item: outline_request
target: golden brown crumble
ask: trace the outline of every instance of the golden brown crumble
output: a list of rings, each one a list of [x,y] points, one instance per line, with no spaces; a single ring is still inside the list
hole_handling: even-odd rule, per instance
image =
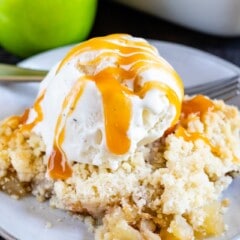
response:
[[[102,219],[95,231],[95,239],[123,239],[180,240],[201,239],[208,236],[221,234],[225,228],[223,220],[223,210],[228,204],[227,200],[220,201],[219,197],[222,191],[231,183],[233,174],[240,171],[240,152],[239,148],[240,142],[240,117],[239,112],[236,108],[226,105],[221,101],[213,101],[217,107],[206,113],[202,119],[195,114],[191,114],[181,119],[180,123],[165,136],[152,144],[140,148],[129,161],[123,163],[115,171],[108,169],[80,163],[73,163],[72,167],[73,173],[72,177],[64,181],[59,180],[53,181],[46,177],[45,147],[40,137],[31,132],[21,131],[21,125],[17,117],[7,119],[1,123],[0,130],[0,189],[11,195],[22,197],[30,192],[40,200],[50,199],[51,206],[77,213],[83,213],[92,216],[96,219]],[[194,136],[201,136],[199,139]]]

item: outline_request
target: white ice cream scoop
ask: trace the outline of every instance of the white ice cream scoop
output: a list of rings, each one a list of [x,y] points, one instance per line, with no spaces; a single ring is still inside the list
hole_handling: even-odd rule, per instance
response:
[[[71,164],[78,162],[116,169],[121,161],[127,161],[136,151],[139,146],[149,143],[162,136],[166,129],[175,124],[179,116],[183,94],[183,86],[179,77],[172,67],[160,56],[155,48],[142,39],[123,34],[115,34],[104,37],[94,38],[75,46],[58,65],[53,68],[41,84],[39,94],[33,107],[30,111],[26,127],[30,128],[42,137],[46,147],[46,154],[48,158],[49,175],[56,179],[65,179],[71,175]]]

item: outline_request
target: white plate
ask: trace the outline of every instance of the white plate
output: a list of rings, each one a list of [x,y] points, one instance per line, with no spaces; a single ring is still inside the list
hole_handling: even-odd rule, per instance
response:
[[[93,239],[92,235],[88,233],[86,227],[79,221],[70,216],[65,212],[48,207],[48,203],[39,203],[32,197],[17,201],[0,192],[0,225],[3,230],[0,234],[9,239],[15,239],[10,236],[23,240],[63,240],[67,239],[76,240],[82,240]],[[158,48],[160,53],[164,57],[172,64],[182,77],[186,86],[188,86],[233,76],[240,73],[240,69],[232,64],[206,53],[180,45],[157,41],[151,41]],[[1,98],[0,105],[0,118],[13,114],[22,112],[24,108],[31,106],[37,92],[38,84],[0,84],[0,94]],[[229,226],[229,230],[225,236],[218,238],[218,240],[235,239],[240,239],[237,235],[239,234],[240,224],[240,179],[235,179],[233,183],[228,190],[224,193],[224,197],[229,197],[231,200],[231,206],[225,217],[226,221]],[[70,47],[68,46],[40,54],[30,58],[20,63],[21,66],[40,69],[48,69],[63,57]],[[45,226],[49,223],[53,224],[50,229]]]

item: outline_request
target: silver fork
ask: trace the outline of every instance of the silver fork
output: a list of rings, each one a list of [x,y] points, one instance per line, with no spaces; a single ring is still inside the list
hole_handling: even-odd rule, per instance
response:
[[[226,101],[240,94],[240,78],[239,74],[229,78],[224,78],[220,80],[211,81],[211,82],[203,84],[196,85],[192,87],[186,88],[185,89],[185,94],[190,95],[201,94],[209,96],[210,98],[217,99],[222,99]]]
[[[185,89],[185,93],[189,95],[201,94],[206,95],[212,98],[219,98],[225,100],[225,101],[234,97],[240,94],[240,88],[239,75],[234,76],[229,78],[227,78],[220,80],[212,81],[208,83],[196,85]],[[37,82],[42,80],[47,73],[47,71],[24,68],[13,65],[5,64],[0,64],[0,82]]]
[[[42,80],[47,73],[47,71],[41,70],[36,70],[27,68],[19,67],[15,65],[5,64],[0,64],[0,82],[37,82]]]

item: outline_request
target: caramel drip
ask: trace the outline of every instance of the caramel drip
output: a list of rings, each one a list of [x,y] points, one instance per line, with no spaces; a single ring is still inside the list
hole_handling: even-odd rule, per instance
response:
[[[181,103],[178,98],[178,97],[174,91],[169,87],[168,86],[157,81],[149,81],[151,82],[146,82],[141,89],[137,93],[138,96],[142,98],[143,97],[144,97],[147,92],[153,89],[158,89],[165,92],[170,102],[174,107],[175,105],[176,112],[175,117],[172,122],[171,125],[171,127],[175,125],[179,119],[181,111]]]
[[[7,121],[2,122],[2,127],[5,129],[10,127],[12,130],[12,134],[8,134],[2,133],[1,136],[4,140],[4,145],[8,143],[11,139],[15,137],[18,131],[14,131],[17,129],[21,129],[23,123],[24,124],[26,122],[29,111],[27,108],[21,116],[15,115],[10,117],[5,120]]]
[[[113,153],[118,154],[122,154],[126,153],[129,149],[130,145],[130,140],[127,135],[128,130],[131,116],[131,103],[129,99],[124,92],[118,80],[114,77],[114,73],[105,70],[95,76],[94,79],[98,88],[102,95],[103,104],[105,121],[106,136],[107,146]]]
[[[124,47],[123,45],[119,45],[119,40],[121,39],[122,44],[129,45],[133,43],[131,40],[121,38],[129,35],[119,34],[113,34],[103,37],[101,37],[93,38],[78,45],[72,48],[61,62],[57,71],[58,71],[68,62],[75,56],[87,51],[99,51],[105,49],[111,50],[116,52],[120,52],[123,54],[130,54],[134,52],[138,49],[140,48],[144,48],[144,50],[149,52],[151,53],[156,50],[151,46],[144,42],[140,41],[138,42],[134,41],[134,47]],[[116,42],[113,41],[115,40]]]
[[[15,121],[19,123],[19,125],[25,124],[28,118],[29,114],[29,109],[26,109],[22,115],[20,116],[13,116],[9,118],[9,121]]]
[[[83,53],[87,51],[101,51],[106,49],[107,53],[104,53],[105,51],[99,54],[97,58],[84,64],[89,65],[100,62],[103,59],[104,55],[110,57],[114,54],[118,59],[119,66],[120,65],[137,64],[135,68],[127,72],[136,72],[136,68],[139,69],[144,66],[147,68],[151,67],[157,67],[167,71],[171,73],[175,77],[171,80],[174,80],[179,89],[183,94],[183,86],[182,82],[180,78],[173,68],[163,59],[158,56],[154,47],[153,47],[146,42],[140,41],[134,41],[130,39],[123,39],[123,37],[129,35],[119,34],[114,34],[103,37],[93,38],[76,46],[71,50],[69,52],[61,62],[57,70],[58,73],[62,67],[68,62],[76,56]],[[119,45],[119,38],[121,40],[123,45]],[[124,75],[120,78],[124,79]],[[139,61],[140,63],[141,66],[139,66]]]
[[[59,142],[58,144],[54,143],[53,150],[49,158],[48,163],[48,173],[51,178],[55,179],[59,179],[64,180],[72,176],[72,170],[68,163],[66,156],[66,155],[60,146],[61,140],[59,140]],[[65,139],[64,138],[64,131],[60,133],[59,139]]]
[[[32,129],[35,125],[43,120],[43,114],[42,110],[41,105],[40,105],[45,95],[45,90],[35,102],[33,106],[33,108],[37,115],[34,120],[30,123],[26,124],[23,125],[21,129],[22,130],[24,131],[25,130],[29,131],[32,130]],[[24,119],[25,117],[25,122],[28,117],[29,112],[27,111],[23,116]]]
[[[201,134],[202,133],[194,132],[187,132],[187,130],[181,126],[178,126],[175,132],[176,136],[179,137],[183,137],[185,141],[195,141],[199,139],[200,139],[206,143],[207,145],[211,145],[211,144],[208,139]]]
[[[50,156],[48,163],[48,172],[50,177],[54,179],[61,179],[63,180],[69,178],[72,174],[72,170],[68,163],[66,155],[62,148],[62,145],[64,141],[65,137],[65,130],[66,120],[69,118],[73,111],[76,107],[78,101],[83,93],[85,82],[83,78],[80,78],[74,85],[64,100],[62,105],[62,109],[61,113],[58,117],[54,136],[55,136],[54,141],[53,151]],[[63,114],[64,110],[67,110],[64,117]]]
[[[193,118],[187,119],[190,114],[194,114],[199,117],[201,121],[204,121],[204,117],[207,112],[212,110],[216,108],[214,104],[210,99],[205,96],[201,95],[197,95],[189,100],[185,100],[182,105],[182,112],[183,116],[180,123],[183,125],[187,125],[187,122]],[[183,127],[184,126],[178,125],[176,131],[175,130],[176,136],[181,136],[187,141],[195,141],[199,139],[201,139],[204,143],[210,147],[212,152],[214,153],[218,153],[219,152],[217,148],[211,143],[210,139],[209,139],[201,133],[197,132],[187,132],[187,130]]]
[[[20,124],[25,124],[28,118],[30,110],[28,109],[26,109],[22,115],[21,117],[20,115]]]
[[[202,134],[198,132],[187,132],[182,126],[178,126],[175,132],[176,136],[180,137],[180,136],[184,138],[185,141],[191,141],[202,140],[205,144],[210,146],[212,152],[218,152],[218,151],[215,146],[211,143],[209,139]]]
[[[202,121],[205,114],[206,113],[212,109],[216,108],[215,107],[214,103],[208,98],[202,95],[198,95],[186,101],[183,101],[182,108],[182,113],[184,114],[184,118],[187,118],[187,116],[194,113],[195,114],[200,117],[201,122]]]

